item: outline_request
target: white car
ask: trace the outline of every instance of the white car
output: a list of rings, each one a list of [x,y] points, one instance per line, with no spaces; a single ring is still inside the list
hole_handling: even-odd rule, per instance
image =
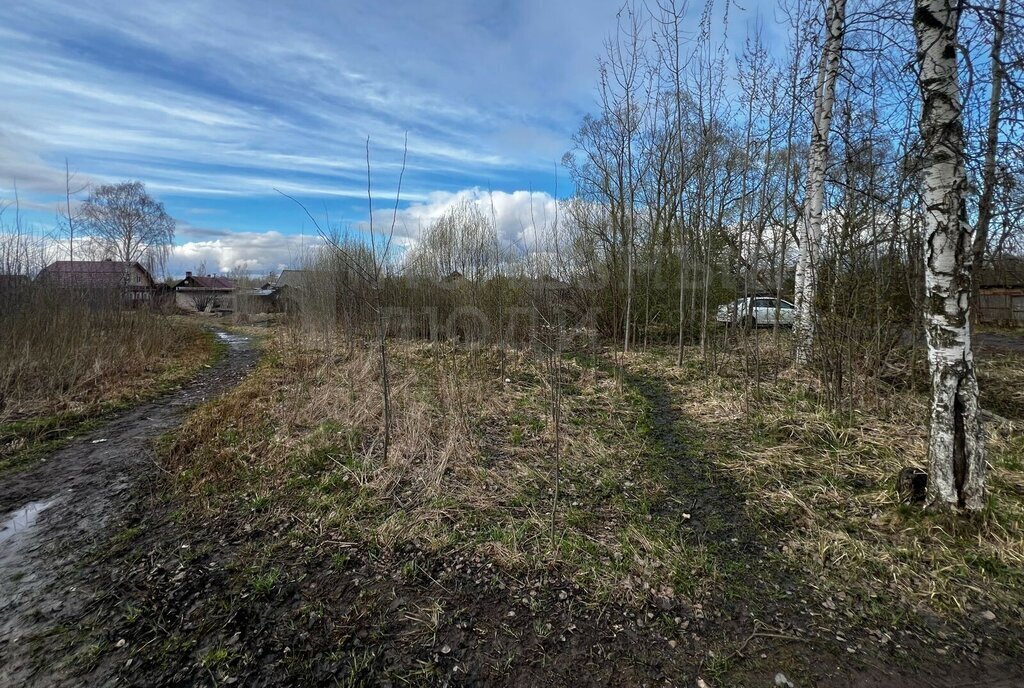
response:
[[[720,306],[716,314],[716,321],[729,325],[738,323],[746,327],[771,326],[776,324],[776,314],[778,313],[778,325],[785,327],[792,327],[795,320],[796,309],[793,304],[785,300],[772,297],[749,297],[738,299],[731,303]]]

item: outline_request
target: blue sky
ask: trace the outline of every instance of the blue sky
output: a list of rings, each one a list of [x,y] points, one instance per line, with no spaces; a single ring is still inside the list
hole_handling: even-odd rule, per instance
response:
[[[455,198],[476,197],[487,187],[496,191],[500,214],[521,227],[517,214],[531,202],[545,207],[556,187],[564,194],[569,183],[558,163],[583,115],[595,108],[596,60],[605,37],[613,30],[621,0],[446,0],[427,2],[168,0],[105,1],[7,0],[0,9],[0,196],[10,199],[15,182],[28,218],[52,225],[66,157],[81,182],[141,179],[179,222],[172,271],[178,273],[204,261],[211,272],[245,261],[256,272],[292,263],[315,238],[300,209],[274,189],[299,197],[318,215],[327,209],[333,222],[358,223],[366,218],[365,140],[370,137],[373,186],[378,207],[393,202],[406,132],[409,150],[403,190],[403,233],[409,236]]]

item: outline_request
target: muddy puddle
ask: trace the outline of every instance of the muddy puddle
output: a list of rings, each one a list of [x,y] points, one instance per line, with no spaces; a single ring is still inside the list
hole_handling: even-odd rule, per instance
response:
[[[240,348],[247,347],[251,341],[249,337],[242,335],[233,334],[222,331],[217,331],[216,335],[218,339],[226,343],[233,348]]]
[[[42,512],[54,504],[56,499],[33,501],[16,510],[11,512],[4,517],[0,529],[0,545],[33,528]]]

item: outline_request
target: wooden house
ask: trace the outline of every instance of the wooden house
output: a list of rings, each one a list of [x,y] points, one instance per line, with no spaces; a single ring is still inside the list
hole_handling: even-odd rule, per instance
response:
[[[106,294],[115,294],[132,305],[139,305],[152,302],[158,287],[149,271],[138,262],[127,263],[122,261],[103,260],[99,261],[56,261],[45,268],[35,277],[38,284],[76,290],[90,296],[98,296]]]
[[[978,322],[997,326],[1024,327],[1024,262],[1019,259],[1008,259],[997,265],[987,266],[979,272],[976,278],[979,285],[975,311]]]
[[[184,279],[175,284],[175,302],[178,307],[187,310],[203,312],[231,310],[233,306],[233,298],[235,286],[231,280],[225,277],[210,275],[195,275],[189,270]]]

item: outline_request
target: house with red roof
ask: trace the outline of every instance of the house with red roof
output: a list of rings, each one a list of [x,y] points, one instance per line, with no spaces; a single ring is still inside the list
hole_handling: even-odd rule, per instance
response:
[[[124,299],[135,305],[151,302],[157,290],[157,285],[149,271],[138,262],[128,262],[109,260],[97,261],[57,261],[44,268],[36,277],[37,283],[61,288],[77,290],[88,295],[99,295],[105,293],[120,293]]]
[[[184,278],[174,286],[176,305],[183,309],[201,312],[210,312],[218,310],[231,310],[233,306],[233,299],[235,288],[233,281],[225,277],[210,275],[195,275],[189,270]]]

